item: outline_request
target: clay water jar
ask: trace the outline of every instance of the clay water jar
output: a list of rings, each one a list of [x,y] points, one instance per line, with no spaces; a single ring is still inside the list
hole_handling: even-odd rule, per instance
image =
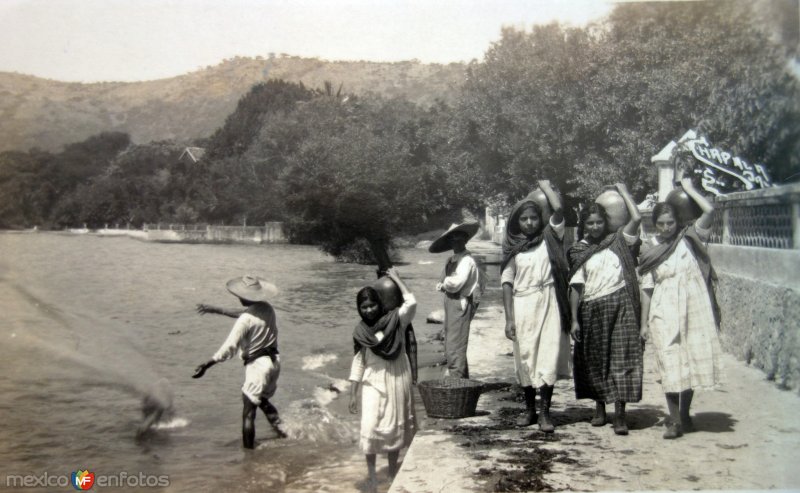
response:
[[[398,307],[402,304],[402,294],[399,288],[389,276],[383,276],[373,282],[371,286],[376,290],[386,311],[388,311]]]
[[[546,196],[542,190],[538,187],[526,196],[526,199],[531,200],[538,204],[541,208],[543,217],[542,218],[543,223],[547,224],[552,214],[552,209]]]
[[[680,185],[668,194],[665,201],[675,209],[678,216],[676,219],[680,225],[684,225],[689,223],[700,217],[702,214],[702,210],[692,198],[685,192]]]
[[[596,198],[595,202],[605,208],[609,219],[608,231],[615,231],[627,224],[630,219],[630,215],[624,201],[623,197],[614,189],[607,189]]]

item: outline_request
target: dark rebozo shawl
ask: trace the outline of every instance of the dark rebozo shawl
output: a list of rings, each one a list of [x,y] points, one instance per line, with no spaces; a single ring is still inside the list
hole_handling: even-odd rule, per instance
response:
[[[638,325],[641,317],[639,285],[636,273],[636,262],[641,244],[640,238],[632,245],[628,245],[621,230],[608,235],[597,244],[588,244],[582,241],[576,243],[570,248],[568,255],[570,266],[569,278],[570,280],[592,256],[607,248],[619,258],[626,286],[626,292],[632,303],[635,316]]]
[[[721,315],[716,296],[716,287],[718,280],[716,273],[711,263],[707,249],[703,241],[698,235],[693,224],[685,227],[670,241],[654,245],[642,253],[639,264],[639,273],[642,277],[656,268],[673,254],[681,240],[687,239],[687,244],[699,267],[705,281],[718,331],[720,329]]]
[[[560,316],[562,329],[567,333],[570,329],[570,321],[571,313],[568,296],[568,277],[569,267],[563,245],[563,239],[559,239],[552,227],[548,223],[536,236],[529,238],[518,229],[518,218],[525,206],[535,203],[531,200],[524,199],[513,206],[510,213],[502,245],[503,259],[500,270],[501,273],[509,262],[518,254],[536,248],[544,241],[548,252]]]
[[[378,356],[387,360],[394,360],[400,357],[403,339],[405,336],[405,348],[409,361],[412,373],[412,378],[415,382],[417,378],[417,346],[413,326],[409,323],[404,333],[400,328],[399,309],[394,309],[384,315],[372,326],[367,325],[363,320],[355,327],[353,334],[354,352],[358,353],[362,347],[369,349]],[[385,337],[380,341],[374,336],[377,331],[382,331]]]

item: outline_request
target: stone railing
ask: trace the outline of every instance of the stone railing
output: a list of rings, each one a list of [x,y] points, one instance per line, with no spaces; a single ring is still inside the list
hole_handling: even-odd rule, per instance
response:
[[[715,211],[712,227],[711,243],[739,246],[786,249],[800,249],[800,183],[746,192],[738,192],[714,198]]]

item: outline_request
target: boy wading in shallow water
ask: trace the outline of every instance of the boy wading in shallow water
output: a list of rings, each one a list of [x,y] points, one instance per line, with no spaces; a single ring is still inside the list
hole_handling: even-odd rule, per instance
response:
[[[211,359],[196,368],[193,378],[201,378],[207,369],[216,364],[231,358],[237,351],[244,362],[245,370],[245,381],[242,387],[244,408],[242,430],[244,448],[254,449],[255,433],[254,421],[257,407],[262,410],[279,437],[287,436],[279,427],[280,421],[277,409],[268,401],[276,391],[280,367],[277,338],[278,332],[275,313],[267,299],[278,293],[275,286],[251,275],[232,279],[227,284],[227,289],[238,298],[245,309],[240,312],[226,310],[204,305],[198,305],[197,309],[199,313],[216,313],[238,318],[224,343]]]

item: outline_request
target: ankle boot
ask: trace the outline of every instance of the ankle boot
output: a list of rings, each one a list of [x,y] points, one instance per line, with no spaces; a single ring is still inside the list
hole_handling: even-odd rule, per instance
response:
[[[625,408],[625,402],[615,402],[614,432],[618,435],[628,435],[628,429],[626,421]]]
[[[680,400],[679,409],[681,429],[685,433],[690,433],[696,431],[690,413],[690,408],[694,394],[693,390],[689,389],[680,393]]]
[[[607,418],[605,410],[605,402],[601,401],[596,401],[596,405],[595,414],[591,421],[591,426],[598,427],[603,426],[607,423]]]
[[[522,427],[529,426],[535,422],[536,422],[537,418],[535,406],[535,395],[536,391],[532,386],[524,387],[523,388],[526,406],[526,410],[520,414],[516,421],[516,426]]]
[[[681,421],[668,418],[665,424],[666,430],[663,435],[663,439],[673,439],[681,437],[683,435],[680,422]]]
[[[540,413],[538,419],[539,430],[546,433],[554,433],[554,425],[550,416],[550,408],[554,387],[546,385],[540,388]]]

